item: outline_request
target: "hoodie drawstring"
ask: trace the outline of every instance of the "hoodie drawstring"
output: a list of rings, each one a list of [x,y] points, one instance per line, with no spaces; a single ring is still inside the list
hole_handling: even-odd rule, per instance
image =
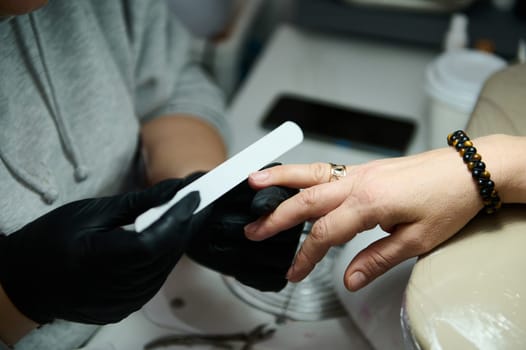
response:
[[[54,203],[57,199],[59,194],[55,187],[51,185],[46,183],[42,183],[41,179],[37,179],[26,171],[21,167],[11,163],[8,156],[3,153],[2,148],[0,148],[0,159],[2,159],[6,167],[20,180],[29,186],[33,189],[40,194],[45,203],[50,204]]]
[[[79,182],[84,181],[88,176],[88,170],[86,166],[82,164],[79,150],[72,141],[69,129],[62,116],[60,106],[57,100],[53,82],[49,70],[47,63],[46,58],[41,39],[40,34],[37,29],[36,17],[33,13],[28,14],[31,28],[35,39],[37,48],[41,61],[45,79],[49,89],[50,96],[44,96],[44,98],[48,99],[48,103],[52,108],[52,114],[62,145],[67,156],[74,168],[74,172],[75,180]]]

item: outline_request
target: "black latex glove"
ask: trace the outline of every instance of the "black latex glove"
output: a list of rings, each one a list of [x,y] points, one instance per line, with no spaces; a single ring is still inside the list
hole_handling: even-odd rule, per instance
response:
[[[296,194],[298,190],[289,188],[273,186],[255,192],[245,180],[194,217],[194,233],[187,250],[188,256],[200,264],[226,275],[232,276],[242,283],[262,291],[279,291],[287,285],[286,273],[292,262],[298,245],[303,225],[299,225],[263,241],[256,242],[246,238],[244,232],[244,226],[261,216],[269,214],[282,202]],[[203,173],[192,175],[186,182],[190,182]]]
[[[191,193],[169,210],[163,217],[141,233],[124,230],[121,226],[133,223],[137,216],[150,208],[161,204],[172,198],[182,184],[182,180],[167,180],[147,190],[116,196],[76,201],[55,209],[8,236],[0,237],[0,282],[11,300],[22,313],[38,323],[45,323],[57,318],[86,323],[103,324],[119,321],[139,308],[155,295],[184,251],[191,233],[189,228],[192,215],[199,202],[198,192]]]

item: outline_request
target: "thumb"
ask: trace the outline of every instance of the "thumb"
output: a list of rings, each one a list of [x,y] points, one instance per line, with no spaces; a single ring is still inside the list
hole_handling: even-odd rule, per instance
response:
[[[110,221],[105,223],[112,227],[126,225],[132,223],[136,217],[149,209],[160,205],[171,199],[183,185],[182,179],[169,179],[161,182],[145,190],[140,191],[130,192],[120,195],[106,198],[105,205],[101,211],[107,213],[111,213],[111,216],[106,216],[106,219]]]
[[[151,250],[159,253],[172,252],[177,251],[181,255],[189,241],[192,232],[191,221],[193,213],[200,203],[200,197],[199,192],[194,191],[184,197],[164,214],[155,222],[140,234],[141,241]]]
[[[376,241],[363,250],[357,255],[354,258],[347,268],[344,277],[344,283],[347,288],[352,291],[357,291],[371,282],[376,278],[383,274],[398,264],[408,259],[423,253],[415,243],[411,244],[407,243],[416,241],[403,238],[405,237],[417,237],[421,235],[417,226],[413,225],[401,225],[390,235]]]
[[[282,202],[293,196],[299,192],[299,190],[281,186],[271,186],[262,189],[257,192],[252,201],[251,206],[251,212],[258,216],[263,216],[268,214],[275,210]]]
[[[160,182],[153,186],[145,190],[136,192],[131,192],[125,195],[124,201],[127,203],[123,204],[128,208],[130,214],[134,215],[134,218],[143,212],[153,207],[158,206],[166,202],[172,198],[183,185],[183,179],[169,179]]]

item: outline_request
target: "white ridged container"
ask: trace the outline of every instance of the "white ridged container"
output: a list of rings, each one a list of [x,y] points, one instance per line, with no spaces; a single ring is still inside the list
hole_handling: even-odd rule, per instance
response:
[[[426,73],[426,91],[429,97],[428,109],[429,129],[429,148],[437,148],[446,146],[446,138],[449,133],[466,127],[483,85],[490,75],[506,66],[506,61],[499,57],[486,52],[466,49],[457,49],[444,52],[429,64]]]

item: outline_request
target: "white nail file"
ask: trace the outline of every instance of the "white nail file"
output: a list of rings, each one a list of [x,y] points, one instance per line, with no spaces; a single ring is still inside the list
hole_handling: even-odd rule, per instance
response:
[[[193,213],[197,213],[247,178],[250,173],[260,169],[297,145],[303,140],[303,133],[300,127],[295,123],[287,121],[266,135],[199,178],[178,191],[174,197],[168,202],[160,206],[150,209],[136,218],[135,225],[135,231],[140,232],[157,220],[171,207],[190,192],[199,191],[200,195],[200,204]]]

